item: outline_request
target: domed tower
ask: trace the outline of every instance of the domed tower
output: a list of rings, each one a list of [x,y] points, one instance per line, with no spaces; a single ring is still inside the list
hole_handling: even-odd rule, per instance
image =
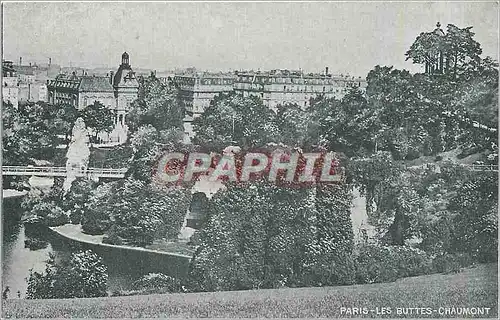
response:
[[[130,67],[129,60],[129,56],[127,52],[124,52],[122,55],[122,63],[120,64]]]
[[[116,109],[115,130],[113,131],[113,135],[118,135],[120,141],[126,138],[126,133],[127,129],[125,125],[125,119],[126,115],[130,109],[131,104],[138,98],[139,85],[134,72],[131,67],[129,54],[125,51],[122,55],[121,63],[116,73],[112,78],[112,83],[114,90],[116,102]]]
[[[129,55],[126,51],[122,55],[121,65],[119,67],[113,79],[113,85],[116,89],[120,86],[124,86],[126,84],[127,88],[133,84],[126,82],[130,82],[130,80],[135,80],[136,83],[135,74],[132,69],[130,65]],[[138,84],[137,82],[137,86],[138,88]]]

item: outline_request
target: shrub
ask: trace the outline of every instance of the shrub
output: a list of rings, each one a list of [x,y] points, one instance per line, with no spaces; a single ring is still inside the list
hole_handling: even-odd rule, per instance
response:
[[[483,172],[479,175],[468,171],[456,193],[450,200],[448,205],[448,209],[454,217],[452,221],[453,225],[453,239],[451,247],[444,252],[454,253],[458,252],[471,253],[477,262],[497,262],[498,253],[498,174],[494,172]]]
[[[86,233],[95,235],[96,234],[102,234],[109,229],[111,225],[109,209],[108,203],[109,199],[112,194],[111,188],[113,184],[106,183],[99,186],[94,190],[92,191],[84,210],[81,222],[82,224],[82,230]]]
[[[28,248],[33,251],[46,248],[48,246],[48,242],[45,241],[37,238],[28,238],[24,241],[25,247],[26,248]]]
[[[423,251],[409,247],[401,246],[388,246],[364,245],[358,249],[356,260],[356,279],[358,283],[363,283],[386,282],[394,281],[399,278],[428,274],[433,271],[432,265],[432,261],[428,255]]]
[[[122,245],[123,243],[123,242],[122,238],[117,235],[116,233],[112,232],[111,233],[103,238],[102,243],[114,245]]]
[[[72,224],[80,224],[82,221],[83,214],[83,210],[80,208],[73,208],[75,209],[71,209],[70,212],[69,219]]]
[[[29,210],[28,216],[35,218],[37,217],[41,219],[45,225],[50,226],[56,226],[63,225],[68,223],[68,218],[63,210],[53,202],[48,202],[42,201],[34,204],[30,211]]]
[[[101,235],[105,233],[109,228],[111,226],[111,222],[110,221],[106,219],[98,220],[87,219],[87,220],[83,219],[85,220],[82,220],[82,231],[87,234],[94,235]]]
[[[151,293],[164,293],[166,292],[171,293],[182,292],[182,286],[181,281],[173,277],[160,273],[150,273],[142,277],[134,282],[132,285],[134,289]]]
[[[361,247],[357,253],[356,260],[356,279],[357,283],[365,283],[388,282],[395,281],[398,277],[398,271],[395,263],[393,259],[394,255],[389,247],[383,246],[368,245]]]
[[[167,187],[145,183],[138,180],[129,179],[101,185],[91,195],[82,219],[82,228],[86,233],[101,234],[108,230],[111,226],[114,232],[129,243],[141,246],[151,244],[156,238],[172,238],[176,237],[182,225],[191,197],[191,193],[189,189],[177,187]]]
[[[69,222],[69,218],[68,217],[62,209],[58,207],[54,207],[53,211],[48,214],[45,218],[44,221],[47,226],[49,226],[53,227],[63,225],[68,223]]]
[[[434,271],[441,273],[460,272],[461,268],[467,267],[472,265],[474,259],[470,254],[466,253],[458,253],[452,254],[446,253],[435,257],[432,263]]]
[[[395,256],[398,262],[398,277],[408,277],[421,275],[428,274],[432,273],[432,259],[424,251],[410,247],[402,246],[404,247],[396,247],[394,248],[396,252]]]
[[[355,272],[356,268],[352,254],[346,250],[342,250],[347,246],[343,243],[337,243],[336,246],[342,249],[338,250],[333,250],[330,252],[317,255],[306,272],[304,278],[303,283],[298,283],[306,286],[322,286],[343,285],[347,285],[355,283]]]

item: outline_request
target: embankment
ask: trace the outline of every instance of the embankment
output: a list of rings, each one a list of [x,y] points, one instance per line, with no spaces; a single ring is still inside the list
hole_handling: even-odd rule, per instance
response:
[[[160,272],[178,278],[182,278],[186,276],[190,262],[191,256],[177,253],[154,250],[138,247],[106,244],[101,242],[103,236],[93,236],[74,231],[79,226],[67,225],[58,227],[49,227],[49,230],[54,237],[61,239],[73,246],[76,246],[85,250],[90,249],[102,256],[112,256],[119,260],[130,264],[134,264],[136,268],[144,271],[144,273],[155,272]]]

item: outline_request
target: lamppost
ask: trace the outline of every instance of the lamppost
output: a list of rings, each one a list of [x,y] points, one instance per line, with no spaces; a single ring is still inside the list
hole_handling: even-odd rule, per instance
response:
[[[232,129],[231,140],[232,138],[231,142],[232,144],[236,144],[236,142],[234,138],[235,124],[235,113],[233,109],[232,118]]]

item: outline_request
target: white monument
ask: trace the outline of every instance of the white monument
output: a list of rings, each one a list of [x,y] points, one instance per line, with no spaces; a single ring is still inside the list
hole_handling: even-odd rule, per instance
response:
[[[67,160],[66,165],[67,174],[63,186],[64,193],[67,193],[76,177],[79,172],[85,172],[87,168],[90,154],[89,143],[90,145],[88,131],[82,118],[78,118],[76,121],[72,131],[72,137],[66,156]]]

